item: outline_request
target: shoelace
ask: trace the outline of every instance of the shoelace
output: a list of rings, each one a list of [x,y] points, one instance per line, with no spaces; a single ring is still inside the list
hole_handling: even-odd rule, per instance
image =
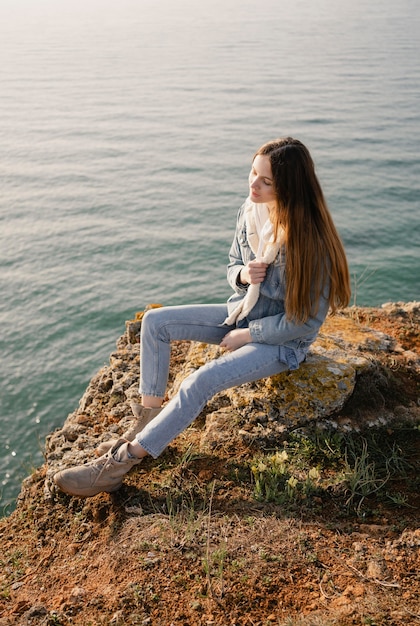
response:
[[[93,469],[96,475],[93,481],[93,484],[97,482],[100,478],[104,472],[111,468],[112,464],[113,463],[111,462],[116,460],[111,454],[103,463],[101,468],[98,467],[98,463],[96,460],[96,464],[94,464],[92,469]]]

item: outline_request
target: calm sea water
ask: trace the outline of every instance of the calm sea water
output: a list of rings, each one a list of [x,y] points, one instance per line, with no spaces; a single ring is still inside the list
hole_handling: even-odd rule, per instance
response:
[[[238,208],[247,193],[247,177],[252,154],[262,142],[280,135],[291,134],[307,143],[348,253],[356,304],[377,306],[387,301],[419,300],[420,97],[420,6],[417,0],[371,0],[296,0],[292,3],[281,0],[214,0],[202,4],[192,0],[2,0],[0,7],[0,179],[1,352],[0,369],[0,465],[1,513],[11,511],[23,477],[41,463],[45,435],[60,425],[75,408],[92,375],[107,362],[126,320],[151,301],[166,304],[224,301],[230,293],[225,280],[225,264]]]

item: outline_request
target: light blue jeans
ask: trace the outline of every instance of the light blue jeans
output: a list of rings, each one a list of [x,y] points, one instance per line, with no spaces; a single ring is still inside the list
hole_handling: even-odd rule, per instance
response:
[[[249,343],[234,351],[226,353],[202,366],[191,374],[183,381],[177,394],[164,407],[157,417],[153,419],[137,437],[137,441],[153,458],[157,458],[170,442],[190,425],[199,414],[209,399],[222,390],[277,374],[288,369],[295,369],[305,357],[304,350],[292,350],[283,346],[254,343]],[[176,340],[188,340],[212,344],[219,344],[224,336],[235,327],[222,325],[227,313],[227,306],[223,304],[208,305],[188,305],[158,308],[148,311],[142,319],[140,353],[140,394],[161,397],[165,395],[169,372],[170,356],[170,342]]]

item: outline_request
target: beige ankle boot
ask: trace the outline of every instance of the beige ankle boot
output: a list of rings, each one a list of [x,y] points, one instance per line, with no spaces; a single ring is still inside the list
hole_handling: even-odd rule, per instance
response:
[[[108,452],[99,458],[84,464],[60,471],[54,475],[53,480],[60,490],[68,494],[79,497],[86,497],[93,496],[101,492],[107,492],[111,493],[117,490],[121,487],[123,480],[123,476],[135,465],[139,464],[142,459],[129,455],[128,448],[130,442],[124,439],[118,439],[114,444],[108,451]]]
[[[144,429],[147,424],[159,414],[163,407],[155,408],[147,408],[140,404],[134,401],[131,401],[130,406],[135,417],[135,419],[129,428],[125,431],[121,437],[131,442],[135,439],[136,435]],[[116,442],[116,438],[108,441],[103,442],[97,447],[95,452],[97,456],[101,456],[107,452]]]

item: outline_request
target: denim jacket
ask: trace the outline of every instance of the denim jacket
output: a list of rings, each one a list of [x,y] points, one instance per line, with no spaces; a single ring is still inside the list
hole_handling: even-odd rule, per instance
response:
[[[258,301],[245,319],[238,323],[238,327],[249,327],[253,342],[277,345],[282,345],[293,350],[302,350],[306,352],[310,345],[316,338],[320,328],[326,317],[329,307],[327,296],[323,295],[320,299],[318,310],[305,323],[300,324],[286,319],[285,310],[286,277],[285,266],[285,252],[283,246],[273,264],[268,266],[266,276],[260,287],[260,293]],[[238,213],[236,231],[229,254],[229,263],[227,267],[227,280],[235,292],[228,300],[228,312],[231,313],[241,299],[245,296],[248,286],[239,283],[239,275],[242,268],[255,257],[248,243],[243,204]]]

